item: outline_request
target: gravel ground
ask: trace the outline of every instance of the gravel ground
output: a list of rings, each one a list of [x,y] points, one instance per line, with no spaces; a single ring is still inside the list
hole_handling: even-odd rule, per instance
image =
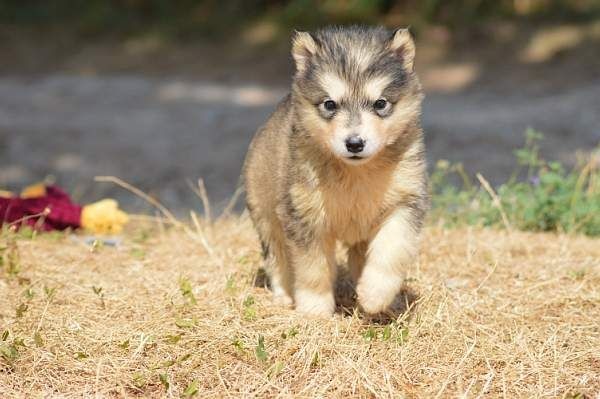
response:
[[[93,177],[99,175],[116,175],[156,196],[168,206],[179,211],[200,207],[200,202],[187,184],[201,177],[205,179],[209,195],[216,207],[223,206],[235,189],[246,148],[255,129],[264,122],[286,90],[283,86],[268,86],[249,83],[217,83],[207,80],[163,78],[132,74],[87,76],[61,73],[34,76],[6,75],[0,77],[0,187],[15,189],[51,175],[84,203],[106,196],[117,197],[128,210],[145,211],[145,205],[123,190],[106,183],[94,183]],[[497,183],[514,169],[512,150],[522,144],[524,130],[529,126],[543,131],[547,138],[544,145],[545,155],[572,163],[576,149],[590,150],[600,142],[600,78],[556,90],[532,90],[498,91],[482,86],[452,92],[430,90],[425,101],[424,118],[430,161],[442,158],[463,162],[470,172],[479,171]]]

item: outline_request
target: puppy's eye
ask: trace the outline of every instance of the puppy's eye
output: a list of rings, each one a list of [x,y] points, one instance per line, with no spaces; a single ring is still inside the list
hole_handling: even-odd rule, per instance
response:
[[[337,105],[335,101],[331,100],[327,100],[322,103],[322,105],[325,111],[331,112],[335,111],[337,109]]]
[[[373,106],[376,111],[381,111],[386,109],[388,105],[388,101],[384,99],[379,99],[375,101]]]

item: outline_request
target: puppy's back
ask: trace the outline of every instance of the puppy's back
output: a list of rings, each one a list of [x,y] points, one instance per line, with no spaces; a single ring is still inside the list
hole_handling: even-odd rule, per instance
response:
[[[291,128],[291,100],[289,94],[279,104],[276,110],[264,126],[259,129],[251,142],[244,166],[243,174],[245,183],[247,202],[249,209],[253,212],[264,213],[268,211],[273,212],[283,190],[283,184],[289,162],[289,140]]]

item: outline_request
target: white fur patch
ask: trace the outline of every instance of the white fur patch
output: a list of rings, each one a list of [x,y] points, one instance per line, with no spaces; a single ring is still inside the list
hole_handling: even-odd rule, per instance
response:
[[[385,222],[371,243],[368,252],[368,260],[365,268],[376,268],[381,274],[387,274],[402,273],[402,267],[416,256],[418,243],[417,236],[409,221],[410,217],[410,210],[405,208],[400,208],[393,213]]]
[[[366,97],[374,101],[380,98],[383,91],[389,84],[391,82],[391,78],[388,76],[379,76],[381,77],[376,77],[366,82],[364,86],[364,93]]]
[[[310,290],[302,289],[298,289],[295,294],[296,310],[297,310],[303,313],[319,317],[328,317],[332,315],[335,309],[335,301],[332,292],[322,294]]]
[[[338,101],[346,95],[348,91],[348,87],[347,83],[336,74],[332,73],[326,73],[320,76],[320,83],[333,101]]]
[[[359,280],[357,288],[358,301],[364,310],[368,313],[375,314],[386,310],[394,300],[402,286],[403,280],[403,275],[392,275],[380,274],[373,270],[365,269]]]
[[[356,47],[351,50],[350,56],[358,68],[360,72],[364,72],[370,65],[373,61],[373,52],[366,48],[362,47]]]
[[[378,117],[372,114],[372,112],[363,110],[361,113],[361,123],[355,126],[350,127],[343,125],[336,128],[334,133],[331,138],[330,145],[333,151],[340,159],[353,165],[359,165],[369,160],[374,155],[378,153],[383,147],[383,142],[379,134],[377,125]],[[357,154],[350,153],[347,149],[345,143],[347,138],[352,135],[357,135],[366,141],[363,151],[359,154],[364,160],[350,160],[350,157]]]
[[[383,311],[391,304],[401,287],[403,281],[404,267],[416,257],[418,246],[418,235],[411,226],[409,220],[411,211],[405,208],[400,208],[393,213],[383,225],[370,244],[366,262],[363,273],[359,280],[357,291],[359,302],[368,313],[377,313]]]

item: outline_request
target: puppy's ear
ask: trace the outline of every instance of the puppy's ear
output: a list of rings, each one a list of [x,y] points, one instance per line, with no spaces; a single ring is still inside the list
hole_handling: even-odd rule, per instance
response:
[[[297,73],[303,73],[307,68],[311,58],[316,54],[318,45],[314,37],[310,33],[306,32],[295,31],[292,38],[292,55],[295,61]]]
[[[389,41],[389,48],[397,57],[407,71],[411,72],[413,69],[415,54],[415,44],[408,29],[397,29],[393,34]]]

